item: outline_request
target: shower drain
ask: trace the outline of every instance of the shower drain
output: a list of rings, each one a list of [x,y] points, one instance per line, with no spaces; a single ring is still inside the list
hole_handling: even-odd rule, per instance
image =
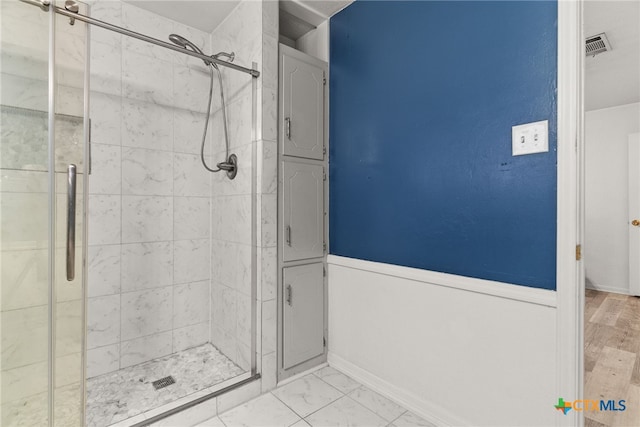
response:
[[[168,376],[152,382],[153,387],[157,390],[164,388],[175,383],[175,379],[172,376]]]

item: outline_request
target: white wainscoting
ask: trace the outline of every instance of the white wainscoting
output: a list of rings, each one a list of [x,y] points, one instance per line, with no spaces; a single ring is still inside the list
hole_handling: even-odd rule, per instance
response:
[[[509,426],[531,425],[540,426],[554,425],[561,414],[552,407],[557,402],[556,339],[556,292],[335,256],[328,256],[329,364],[438,425]]]

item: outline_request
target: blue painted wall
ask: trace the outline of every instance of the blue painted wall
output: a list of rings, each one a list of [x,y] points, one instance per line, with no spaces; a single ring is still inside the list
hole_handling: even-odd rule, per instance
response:
[[[557,2],[357,1],[330,19],[330,253],[337,255],[555,290],[556,260],[556,146]],[[513,125],[549,119],[550,152],[516,157],[511,156],[511,129]]]

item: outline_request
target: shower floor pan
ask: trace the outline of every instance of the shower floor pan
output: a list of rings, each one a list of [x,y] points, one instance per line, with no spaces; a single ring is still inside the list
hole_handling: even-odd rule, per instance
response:
[[[92,378],[87,380],[87,427],[105,427],[146,412],[233,378],[245,372],[210,344],[206,344],[157,359]],[[153,382],[164,385],[156,390]],[[173,383],[166,377],[172,377]]]

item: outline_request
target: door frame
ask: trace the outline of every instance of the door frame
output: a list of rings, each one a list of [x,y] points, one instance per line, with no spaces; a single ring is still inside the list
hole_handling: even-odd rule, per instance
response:
[[[574,400],[583,398],[584,378],[583,321],[585,285],[584,280],[584,263],[580,258],[580,246],[584,240],[584,104],[583,96],[584,68],[583,0],[558,0],[558,111],[557,228],[557,262],[556,383],[557,397]],[[582,412],[570,411],[565,416],[557,418],[557,426],[582,426],[584,422]]]
[[[637,192],[633,197],[632,194],[639,189],[631,187],[637,184],[637,180],[640,176],[640,164],[637,163],[640,158],[640,132],[636,132],[628,135],[628,157],[629,167],[627,179],[629,183],[628,196],[629,194],[628,211],[628,222],[627,233],[633,233],[638,231],[632,226],[631,221],[638,218],[637,213],[640,200],[637,200]],[[635,255],[640,251],[637,241],[630,234],[629,239],[629,265],[628,269],[629,273],[629,295],[636,296],[640,296],[640,276]],[[632,244],[635,250],[632,252]],[[631,273],[635,266],[635,272]]]

